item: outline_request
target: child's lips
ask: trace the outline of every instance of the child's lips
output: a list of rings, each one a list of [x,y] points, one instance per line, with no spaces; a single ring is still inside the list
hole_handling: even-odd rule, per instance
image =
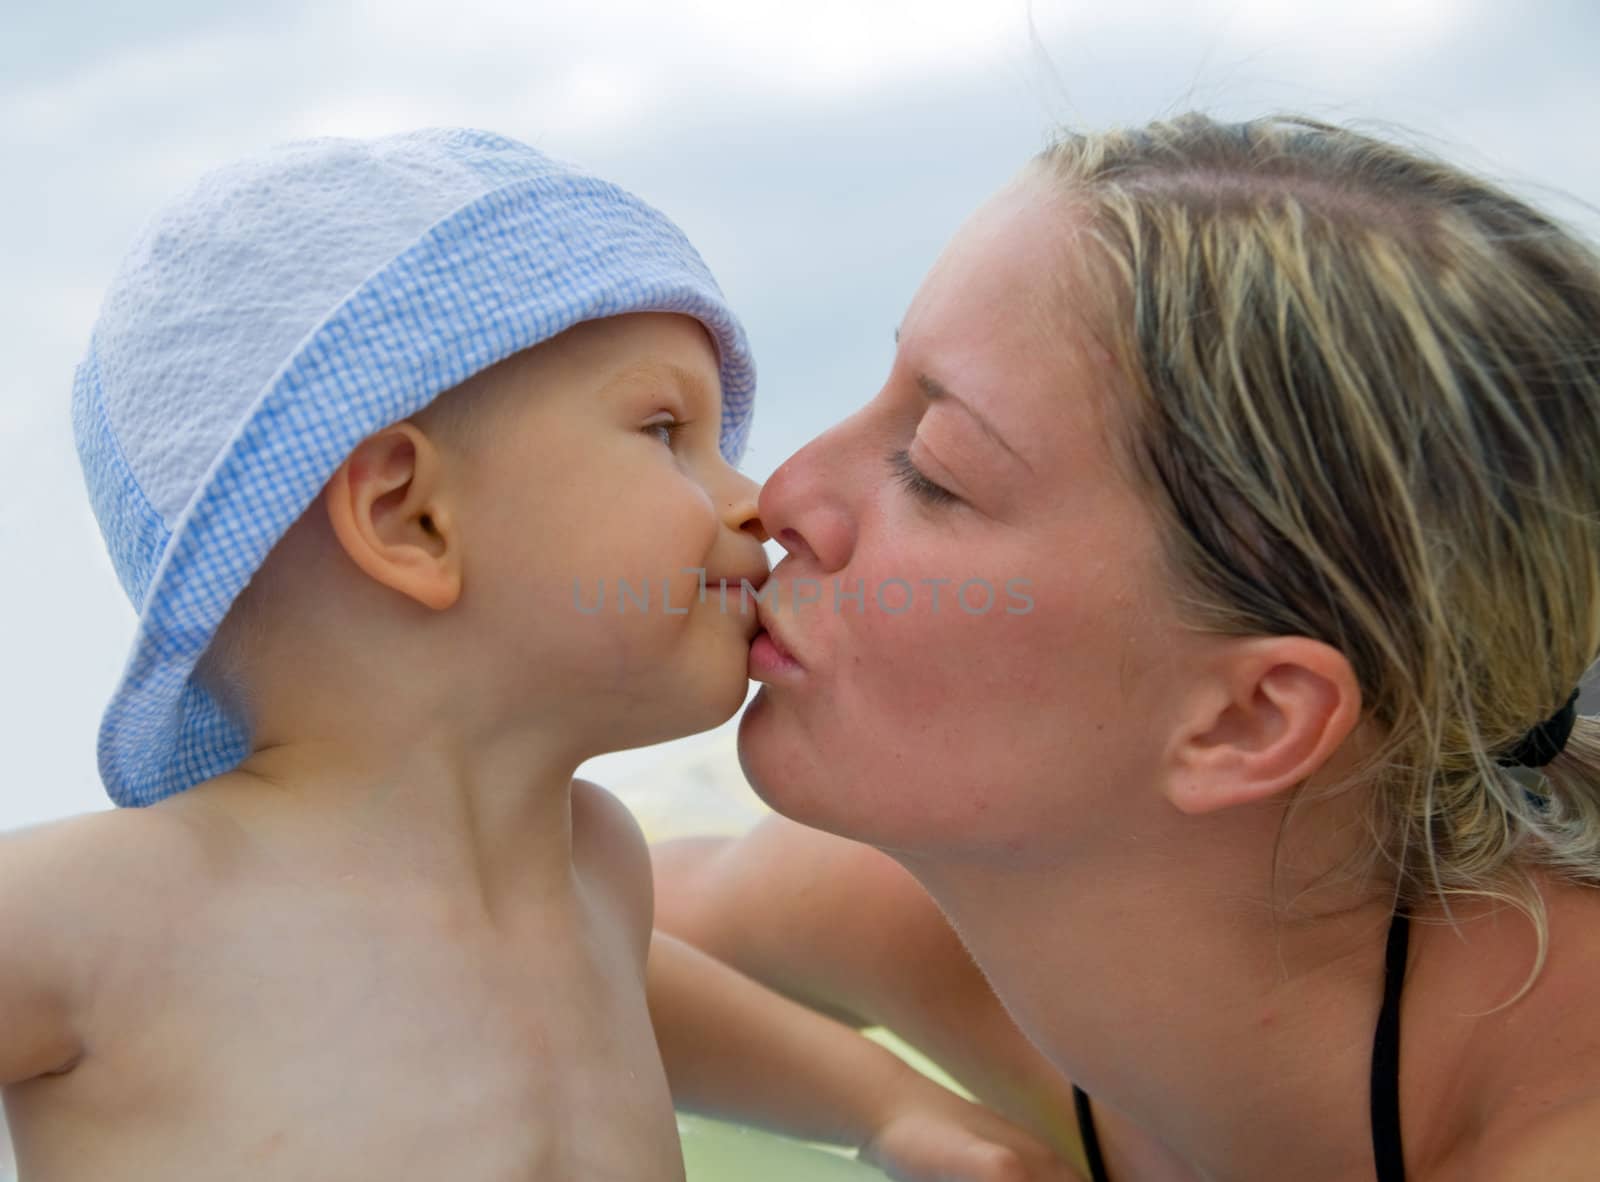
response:
[[[751,598],[761,590],[770,575],[770,571],[763,567],[758,570],[738,573],[705,576],[705,583],[708,593],[712,588],[726,587],[725,594],[731,597],[741,595],[744,584],[748,583],[751,589],[749,593],[744,593],[746,598]]]
[[[756,596],[765,584],[771,571],[765,567],[741,574],[706,576],[706,588],[708,595],[714,594],[718,595],[719,609],[725,611],[736,611],[746,622],[746,641],[752,641],[760,628],[758,613],[760,601]],[[745,584],[749,585],[750,591],[745,591]]]

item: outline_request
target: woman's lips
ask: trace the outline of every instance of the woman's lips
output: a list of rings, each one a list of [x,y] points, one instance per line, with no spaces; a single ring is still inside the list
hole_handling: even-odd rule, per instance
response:
[[[763,630],[757,633],[751,644],[748,665],[748,676],[753,680],[762,681],[786,677],[803,671],[799,663],[776,643],[771,634]]]
[[[770,628],[770,622],[764,618],[762,631],[757,632],[751,643],[748,671],[749,676],[754,680],[786,679],[805,671],[803,666]]]

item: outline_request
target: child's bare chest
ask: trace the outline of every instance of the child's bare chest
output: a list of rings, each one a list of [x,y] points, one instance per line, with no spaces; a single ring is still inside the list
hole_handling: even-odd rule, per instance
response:
[[[150,1159],[152,1176],[360,1178],[429,1172],[466,1181],[530,1178],[679,1179],[681,1166],[671,1102],[648,1016],[640,971],[623,934],[598,924],[524,921],[509,935],[479,924],[450,927],[332,909],[312,913],[239,915],[232,927],[180,934],[106,983],[93,1024],[102,1031],[76,1071],[35,1085],[20,1117],[46,1153],[53,1145],[73,1162],[72,1176],[100,1176],[77,1149],[84,1128],[95,1128],[99,1145],[122,1143],[115,1176],[133,1181],[127,1162]]]

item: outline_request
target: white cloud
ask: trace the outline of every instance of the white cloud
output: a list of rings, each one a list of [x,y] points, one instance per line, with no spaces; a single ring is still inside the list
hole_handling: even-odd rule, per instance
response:
[[[1026,24],[1024,4],[981,5],[965,0],[815,0],[805,5],[745,0],[686,0],[667,6],[651,0],[610,0],[581,7],[508,4],[500,0],[457,0],[449,22],[441,23],[437,6],[426,0],[359,0],[355,18],[391,51],[424,45],[493,64],[521,54],[526,67],[602,59],[612,80],[628,82],[627,89],[668,92],[734,83],[766,91],[777,89],[829,95],[921,77],[976,70],[1020,40]]]
[[[893,84],[909,78],[936,80],[942,75],[972,72],[1020,42],[1025,27],[1022,5],[984,5],[948,0],[882,0],[865,4],[854,0],[816,0],[803,6],[788,4],[752,4],[729,0],[696,0],[685,8],[699,20],[701,36],[720,47],[749,79],[811,93],[836,93]]]
[[[1286,4],[1278,0],[1215,0],[1204,8],[1210,20],[1218,22],[1233,36],[1244,42],[1279,42],[1283,37],[1316,33],[1308,48],[1322,48],[1354,41],[1374,50],[1413,47],[1433,42],[1459,28],[1475,17],[1480,5],[1459,0],[1343,0],[1337,6]]]
[[[228,77],[234,60],[251,53],[248,41],[223,35],[181,40],[164,46],[138,48],[86,63],[62,79],[30,84],[0,96],[0,138],[21,144],[69,143],[107,111],[129,112],[154,101],[188,95]]]

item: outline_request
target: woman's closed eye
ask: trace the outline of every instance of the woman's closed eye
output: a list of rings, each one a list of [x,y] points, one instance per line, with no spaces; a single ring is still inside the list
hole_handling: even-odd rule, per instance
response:
[[[930,504],[939,505],[958,503],[960,498],[948,490],[930,480],[912,464],[907,449],[899,449],[889,453],[887,458],[893,477],[916,497]]]

